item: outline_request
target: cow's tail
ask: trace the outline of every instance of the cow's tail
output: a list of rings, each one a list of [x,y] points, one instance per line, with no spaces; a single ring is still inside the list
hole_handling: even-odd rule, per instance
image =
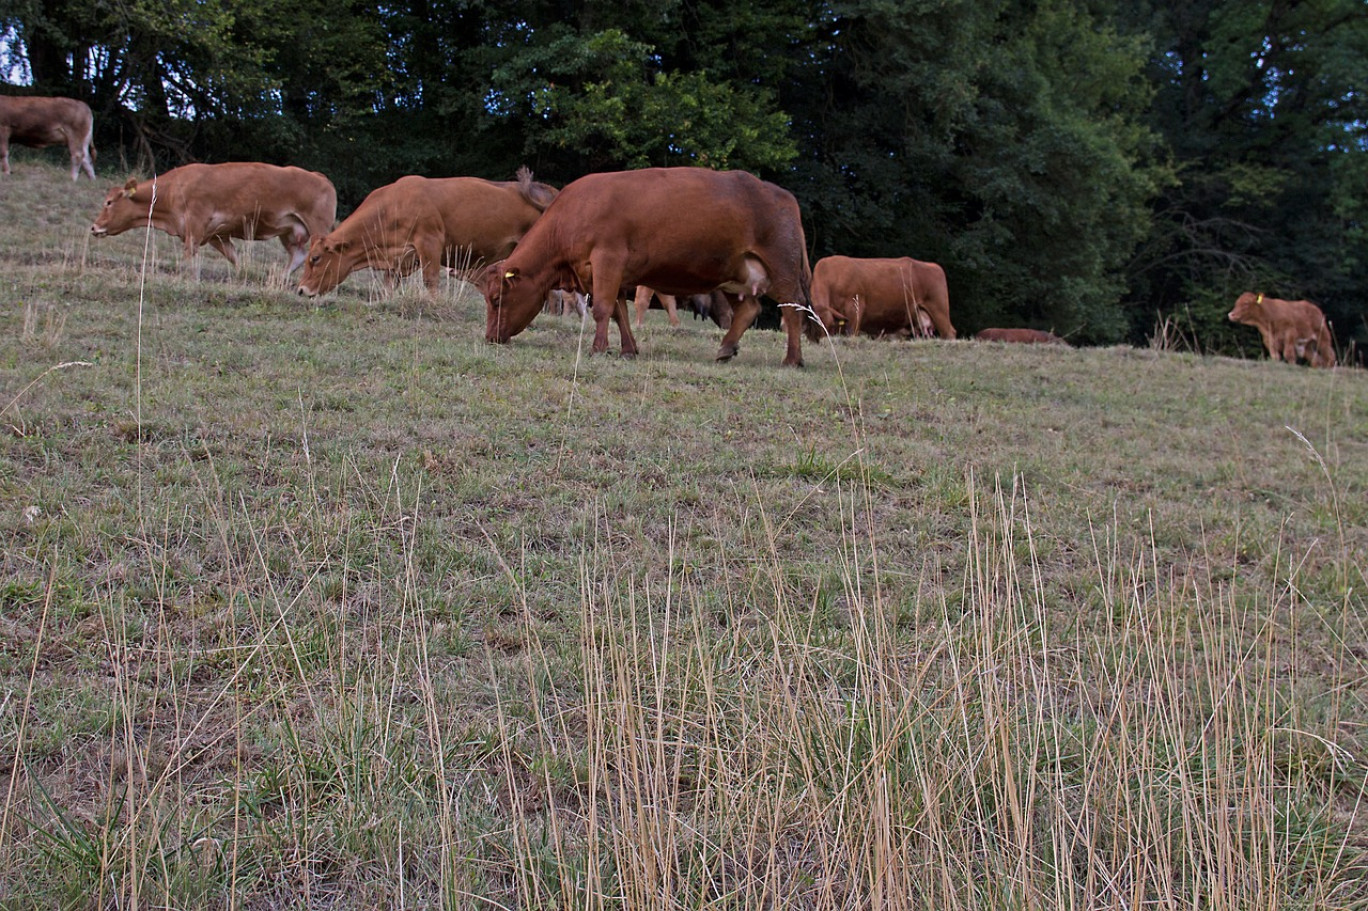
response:
[[[544,212],[548,205],[553,201],[557,194],[557,190],[547,185],[534,182],[533,172],[525,165],[521,165],[516,174],[519,194],[530,204],[540,212]]]

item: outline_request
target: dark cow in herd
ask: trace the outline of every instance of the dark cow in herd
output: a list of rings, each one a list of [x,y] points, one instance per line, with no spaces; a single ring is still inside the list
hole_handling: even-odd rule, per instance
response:
[[[944,271],[939,265],[905,257],[865,259],[830,255],[818,261],[813,272],[813,310],[828,334],[869,335],[928,336],[933,331],[943,339],[957,338],[949,316],[948,289]],[[809,327],[809,337],[821,330]]]
[[[1229,320],[1257,328],[1272,359],[1294,364],[1303,359],[1315,367],[1334,367],[1337,361],[1328,323],[1321,309],[1311,302],[1303,300],[1292,301],[1270,298],[1261,293],[1246,292],[1240,295],[1228,316]]]
[[[19,96],[0,96],[0,164],[5,175],[10,175],[9,146],[11,141],[20,145],[37,148],[55,145],[65,145],[69,151],[72,181],[77,180],[82,169],[94,180],[93,164],[95,151],[92,145],[93,117],[89,106],[79,100],[62,97]]]
[[[189,260],[204,243],[210,245],[236,266],[237,262],[232,239],[264,240],[278,237],[290,257],[289,272],[304,262],[310,236],[327,232],[332,227],[336,211],[336,194],[333,184],[320,173],[253,162],[186,165],[145,181],[129,179],[123,187],[112,187],[90,232],[98,238],[149,225],[183,240],[185,256]]]
[[[1070,347],[1066,340],[1048,331],[1025,328],[986,328],[975,334],[975,338],[979,340],[1024,344],[1049,344]]]
[[[498,182],[469,177],[431,179],[419,176],[406,176],[369,194],[357,209],[332,232],[311,240],[306,267],[298,291],[307,297],[328,293],[356,269],[371,268],[383,272],[391,284],[419,269],[428,291],[436,293],[444,265],[466,269],[506,257],[558,193],[552,186],[534,182],[531,173],[523,167],[516,181]]]
[[[808,309],[811,277],[798,203],[791,193],[742,171],[720,172],[687,167],[590,174],[567,185],[504,262],[491,266],[482,285],[486,299],[486,339],[503,344],[526,327],[540,311],[549,290],[562,286],[590,292],[596,327],[593,351],[603,353],[608,347],[609,320],[617,321],[623,357],[637,354],[626,301],[620,298],[623,288],[643,284],[665,294],[688,295],[722,290],[735,300],[731,326],[724,336],[716,359],[728,360],[738,352],[738,340],[759,313],[762,294],[780,303],[787,341],[784,365],[801,366],[802,316],[793,305]]]

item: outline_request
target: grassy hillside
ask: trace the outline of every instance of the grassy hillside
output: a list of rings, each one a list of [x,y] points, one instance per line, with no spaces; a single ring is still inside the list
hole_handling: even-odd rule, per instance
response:
[[[781,369],[782,336],[754,330],[733,364],[713,364],[718,329],[650,314],[637,361],[592,357],[579,319],[543,316],[507,347],[484,343],[482,303],[457,281],[435,302],[410,289],[387,296],[363,273],[318,305],[292,293],[278,243],[247,244],[239,271],[210,251],[188,267],[165,235],[88,238],[104,190],[44,163],[18,162],[0,203],[0,907],[899,908],[1368,908],[1368,570],[1368,376],[1153,351],[851,340],[807,346],[805,371]]]

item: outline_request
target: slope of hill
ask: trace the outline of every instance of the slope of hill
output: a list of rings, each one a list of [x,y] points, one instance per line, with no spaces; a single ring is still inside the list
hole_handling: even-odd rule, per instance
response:
[[[1141,350],[853,340],[809,346],[805,371],[783,370],[780,335],[753,331],[733,364],[713,364],[718,332],[711,324],[649,322],[637,361],[591,357],[580,321],[544,315],[506,347],[483,342],[483,302],[454,279],[438,302],[356,275],[318,306],[294,295],[278,244],[251,244],[239,271],[209,251],[188,267],[165,235],[88,236],[105,189],[22,160],[0,190],[0,767],[7,783],[0,827],[0,905],[326,906],[843,907],[1368,907],[1364,799],[1368,681],[1368,380],[1364,374]]]

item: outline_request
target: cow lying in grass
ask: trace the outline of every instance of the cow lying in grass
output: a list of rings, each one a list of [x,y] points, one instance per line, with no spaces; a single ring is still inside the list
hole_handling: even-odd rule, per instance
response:
[[[1047,344],[1060,345],[1068,347],[1068,342],[1062,338],[1047,331],[1025,328],[986,328],[975,334],[977,340],[1025,344]]]

